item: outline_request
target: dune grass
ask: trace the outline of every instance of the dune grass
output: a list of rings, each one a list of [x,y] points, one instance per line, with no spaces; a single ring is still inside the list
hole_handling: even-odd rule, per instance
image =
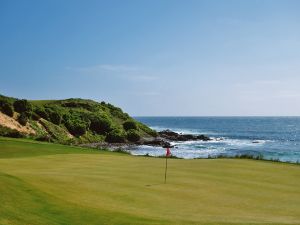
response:
[[[67,146],[36,142],[27,140],[0,138],[0,224],[28,224],[32,225],[39,224],[76,224],[80,225],[92,224],[201,224],[205,225],[254,224],[300,224],[300,165],[244,159],[203,159],[191,160],[169,159],[168,182],[164,185],[164,159],[147,157],[136,157],[124,154]]]

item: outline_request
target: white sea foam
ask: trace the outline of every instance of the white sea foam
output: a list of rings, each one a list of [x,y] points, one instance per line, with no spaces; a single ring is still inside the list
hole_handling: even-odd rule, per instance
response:
[[[218,134],[214,132],[195,129],[187,129],[173,128],[167,127],[155,126],[151,126],[150,128],[155,130],[159,132],[159,131],[168,130],[174,131],[174,132],[182,134],[187,134],[198,135],[203,134],[210,135],[214,135]]]
[[[299,119],[294,123],[295,119],[285,118],[277,118],[275,124],[273,118],[223,118],[209,119],[202,118],[200,122],[196,117],[194,122],[190,128],[191,123],[190,118],[187,124],[184,117],[180,121],[176,118],[175,123],[166,121],[160,125],[156,121],[157,126],[153,126],[152,128],[159,131],[169,129],[179,133],[188,134],[203,134],[208,136],[213,140],[207,141],[202,141],[172,142],[176,147],[171,150],[173,155],[184,158],[205,158],[209,156],[226,155],[233,156],[239,154],[261,154],[266,158],[277,158],[284,161],[300,161],[300,150],[299,152],[300,141],[299,137],[300,131],[298,124]],[[157,156],[165,154],[165,149],[158,147],[153,147],[150,146],[138,148],[132,152],[139,155],[147,154]],[[211,129],[217,131],[217,133],[206,131]],[[177,125],[182,127],[181,129]]]

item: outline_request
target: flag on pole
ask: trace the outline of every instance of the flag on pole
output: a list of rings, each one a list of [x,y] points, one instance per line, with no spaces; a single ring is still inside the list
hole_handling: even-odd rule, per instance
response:
[[[171,156],[171,152],[169,147],[167,148],[166,149],[166,157],[167,157]]]

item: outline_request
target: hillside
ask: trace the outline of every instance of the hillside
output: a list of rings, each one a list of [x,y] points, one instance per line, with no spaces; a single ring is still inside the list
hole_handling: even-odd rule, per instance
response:
[[[0,136],[13,137],[28,137],[36,140],[66,144],[78,144],[100,142],[117,143],[136,142],[143,138],[156,136],[156,132],[145,125],[135,120],[119,108],[105,102],[100,103],[95,101],[76,98],[61,100],[30,100],[13,98],[0,95]]]

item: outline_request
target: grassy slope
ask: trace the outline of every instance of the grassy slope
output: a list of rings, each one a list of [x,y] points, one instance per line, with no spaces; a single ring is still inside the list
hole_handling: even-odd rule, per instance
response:
[[[14,122],[20,126],[16,121],[0,121],[0,136],[11,137],[22,137],[26,136],[38,140],[49,140],[54,143],[69,144],[95,143],[107,141],[112,142],[125,142],[136,141],[132,137],[132,131],[128,132],[124,127],[124,123],[130,121],[134,124],[130,127],[135,130],[135,135],[141,137],[155,137],[157,133],[145,125],[135,120],[126,113],[120,108],[116,107],[109,103],[101,102],[97,102],[92,100],[75,98],[60,100],[23,100],[18,103],[18,99],[4,96],[0,94],[0,111],[11,116],[11,110],[14,110],[14,119],[19,120],[20,112],[28,121],[27,126],[30,126],[36,133],[28,136],[21,129],[11,130],[9,124]]]
[[[117,153],[99,152],[87,149],[22,140],[4,139],[0,137],[0,224],[131,224],[280,224],[300,224],[300,165],[237,159],[186,160],[170,159],[169,164],[168,183],[163,185],[164,159],[131,156]]]

